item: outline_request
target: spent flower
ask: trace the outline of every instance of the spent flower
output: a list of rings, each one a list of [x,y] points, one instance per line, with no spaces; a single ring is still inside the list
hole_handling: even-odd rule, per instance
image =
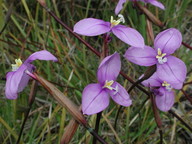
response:
[[[84,88],[82,96],[82,108],[83,114],[91,115],[103,111],[109,104],[110,97],[117,103],[123,106],[129,106],[133,103],[132,102],[129,96],[129,95],[123,86],[122,86],[117,82],[116,81],[117,76],[118,76],[120,71],[121,65],[120,57],[118,53],[114,53],[114,54],[103,59],[98,69],[97,74],[98,83],[89,84]]]
[[[15,64],[12,64],[12,71],[7,73],[6,76],[6,81],[5,92],[6,98],[11,99],[15,99],[18,97],[18,93],[22,91],[27,85],[30,78],[31,77],[35,78],[33,74],[31,73],[35,70],[35,66],[30,63],[35,60],[48,60],[57,61],[57,58],[54,56],[49,52],[45,50],[43,50],[34,53],[27,58],[23,63],[20,58],[15,60]]]
[[[78,33],[78,34],[86,36],[95,36],[107,33],[109,34],[111,32],[117,37],[124,42],[132,46],[144,48],[144,40],[140,33],[136,30],[132,28],[128,27],[125,26],[120,24],[121,22],[124,23],[125,21],[123,15],[119,14],[118,16],[119,18],[118,20],[114,20],[113,16],[111,16],[111,21],[109,22],[104,21],[99,19],[91,18],[86,18],[82,20],[81,20],[74,25],[74,32]]]

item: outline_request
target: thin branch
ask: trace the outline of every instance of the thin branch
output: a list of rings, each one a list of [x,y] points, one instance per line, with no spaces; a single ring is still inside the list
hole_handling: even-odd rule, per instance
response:
[[[190,103],[192,104],[192,98],[190,98],[188,94],[187,94],[182,88],[181,91],[185,96]]]
[[[167,111],[170,113],[175,117],[188,128],[191,132],[192,134],[192,127],[189,126],[181,117],[172,110]]]
[[[182,41],[182,45],[183,45],[191,50],[192,50],[192,47],[189,45],[183,42]]]

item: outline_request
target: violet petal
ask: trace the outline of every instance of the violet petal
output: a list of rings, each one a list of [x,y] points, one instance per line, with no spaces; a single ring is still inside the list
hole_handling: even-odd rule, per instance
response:
[[[157,95],[156,94],[156,99],[155,97],[156,104],[159,110],[160,109],[162,111],[166,112],[171,109],[172,105],[173,107],[175,97],[174,96],[174,92],[172,91],[168,91],[164,88],[162,86],[159,90],[162,95],[161,96]]]
[[[115,9],[115,13],[116,15],[120,12],[123,7],[123,4],[127,1],[125,0],[119,0],[117,4]]]
[[[132,100],[131,100],[129,95],[123,86],[122,87],[119,83],[115,82],[113,82],[115,83],[111,86],[114,87],[118,90],[116,91],[112,90],[108,90],[109,93],[112,99],[118,104],[123,106],[127,106],[126,107],[131,105],[132,104]]]
[[[165,30],[158,34],[155,39],[154,44],[154,46],[157,52],[158,48],[160,48],[162,52],[167,54],[168,55],[169,55],[175,52],[175,50],[179,48],[181,46],[182,40],[182,36],[180,32],[179,30],[178,32],[178,30],[174,28],[170,28],[170,29]]]
[[[20,83],[18,87],[18,92],[24,91],[23,90],[27,85],[29,81],[29,80],[31,77],[25,72],[24,72],[20,81]],[[34,69],[35,71],[35,66],[31,64],[27,63],[29,64],[25,64],[26,68],[27,67],[26,71],[27,70],[31,73],[33,73]]]
[[[123,25],[116,25],[118,26],[114,26],[112,29],[113,34],[121,40],[126,43],[132,46],[140,48],[144,48],[145,44],[144,45],[144,40],[141,34],[136,30],[132,28],[127,27]]]
[[[35,60],[48,60],[46,61],[50,60],[54,61],[58,61],[56,57],[46,50],[43,50],[36,52],[32,54],[28,57],[24,63],[24,64],[29,63],[30,63]]]
[[[101,64],[99,66],[97,74],[97,77],[100,84],[104,84],[106,80],[110,81],[111,80],[116,80],[116,79],[119,74],[121,67],[120,55],[118,53],[114,53],[113,55],[108,56],[102,60]]]
[[[104,90],[103,90],[101,85],[99,84],[90,84],[88,85],[87,85],[83,91],[82,98],[82,108],[83,114],[91,115],[94,114],[98,113],[104,110],[109,104],[109,97],[108,93]]]
[[[84,18],[86,19],[81,20],[74,25],[74,32],[75,32],[81,35],[88,36],[95,36],[103,34],[109,32],[111,30],[110,25],[112,25],[108,22],[103,21],[103,20],[92,18]]]
[[[143,81],[142,84],[147,87],[160,87],[162,84],[162,79],[161,81],[159,77],[158,77],[156,72],[148,79]]]
[[[157,73],[160,79],[161,79],[169,83],[174,83],[176,84],[174,88],[177,89],[181,89],[184,81],[186,77],[187,69],[185,63],[181,60],[173,56],[168,56],[167,58],[167,62],[163,64],[157,64]]]
[[[165,6],[160,2],[159,2],[156,0],[147,0],[150,2],[147,2],[155,6],[161,8],[159,9],[165,10]]]
[[[25,73],[25,70],[28,68],[24,65],[21,65],[17,71],[12,72],[8,72],[6,75],[6,81],[5,92],[6,98],[11,99],[15,99],[19,96],[18,95],[19,90],[24,89],[24,86],[25,88],[27,84],[29,79],[29,76],[26,76],[25,79],[22,80],[22,78]]]
[[[126,52],[124,56],[125,56],[126,59],[136,64],[143,66],[151,66],[157,63],[156,56],[157,55],[154,49],[148,46],[145,46],[144,49],[134,47],[130,47]]]

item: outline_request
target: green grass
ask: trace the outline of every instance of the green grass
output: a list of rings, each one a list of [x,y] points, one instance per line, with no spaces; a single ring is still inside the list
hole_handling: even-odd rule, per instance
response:
[[[1,70],[0,77],[5,78],[6,72],[11,71],[11,65],[16,58],[20,57],[24,60],[32,53],[39,50],[46,49],[55,55],[60,60],[56,63],[43,61],[35,61],[34,64],[39,74],[46,79],[52,82],[67,96],[77,105],[81,104],[82,91],[87,84],[97,82],[96,73],[100,60],[85,46],[58,23],[35,1],[29,1],[21,0],[21,2],[13,6],[13,10],[10,19],[6,28],[0,36],[0,68]],[[101,118],[99,134],[109,143],[119,143],[120,140],[122,144],[135,143],[139,144],[143,143],[152,144],[159,142],[159,133],[155,121],[150,100],[142,105],[147,96],[136,87],[130,94],[133,101],[133,105],[122,110],[119,117],[116,132],[111,127],[114,123],[118,105],[111,101],[110,105],[103,113],[104,117]],[[39,85],[34,103],[24,129],[21,140],[22,143],[59,143],[65,128],[72,118],[70,114],[55,101],[45,89]],[[109,21],[112,14],[114,17],[114,10],[117,0],[103,1],[90,0],[84,1],[61,0],[53,2],[47,0],[47,6],[66,24],[72,28],[75,23],[84,18],[89,17],[93,17]],[[31,82],[19,95],[18,100],[6,100],[4,92],[5,80],[1,79],[0,84],[0,143],[5,144],[9,143],[14,144],[17,140],[22,122],[24,118],[24,113],[28,107],[28,97],[30,92]],[[182,33],[184,42],[191,44],[191,12],[192,0],[160,0],[166,7],[165,11],[159,9],[149,5],[149,10],[165,23],[167,28],[174,27],[179,29]],[[163,139],[164,143],[190,143],[192,140],[191,133],[183,124],[168,113],[160,112],[161,119],[163,123]],[[147,45],[146,17],[133,8],[131,2],[128,2],[122,14],[126,17],[126,24],[137,29],[143,36]],[[176,91],[175,94],[177,104],[174,105],[174,110],[192,127],[191,119],[192,115],[191,105],[180,91]],[[135,81],[144,72],[146,68],[138,66],[127,61],[121,55],[122,65],[122,70]],[[186,64],[189,72],[186,81],[192,81],[191,69],[192,51],[183,46],[174,54],[182,59]],[[92,136],[80,125],[71,142],[72,143],[92,143]],[[113,35],[112,40],[109,45],[111,55],[115,51],[123,55],[128,46],[120,41]],[[7,21],[5,21],[10,4],[10,2],[0,0],[0,28],[2,28]],[[96,37],[84,37],[94,48],[100,51],[103,44],[102,36]],[[128,89],[132,84],[119,75],[118,81]],[[89,124],[94,127],[96,116],[95,115],[87,117]],[[191,85],[186,85],[184,89],[186,93],[191,94]],[[153,25],[154,34],[157,34],[162,30],[157,26]],[[187,135],[190,135],[188,139],[183,138]]]

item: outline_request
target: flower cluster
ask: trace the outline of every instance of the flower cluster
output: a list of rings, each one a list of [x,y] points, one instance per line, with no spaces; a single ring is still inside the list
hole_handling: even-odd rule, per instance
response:
[[[81,20],[75,24],[74,28],[74,32],[82,35],[89,36],[95,36],[106,33],[109,35],[111,32],[122,41],[130,45],[131,46],[126,52],[124,56],[126,59],[136,64],[143,66],[149,66],[156,65],[157,69],[155,73],[147,80],[143,81],[142,84],[147,87],[151,87],[151,89],[156,96],[156,103],[158,108],[162,111],[167,111],[171,108],[174,103],[174,93],[172,89],[181,89],[184,81],[186,77],[186,67],[183,61],[171,55],[181,46],[182,39],[182,35],[177,29],[173,28],[168,29],[158,34],[155,39],[154,44],[154,48],[145,45],[144,40],[140,33],[136,30],[125,26],[120,24],[121,22],[124,23],[124,17],[119,13],[119,20],[114,20],[112,16],[110,22],[107,22],[93,18],[88,18]],[[130,106],[132,102],[130,101],[129,95],[123,87],[119,83],[115,82],[116,78],[120,71],[120,58],[118,53],[114,53],[114,54],[105,58],[101,63],[98,69],[97,76],[99,83],[95,84],[90,84],[87,86],[85,88],[82,95],[82,109],[83,113],[89,115],[97,113],[105,109],[109,104],[109,96],[117,103],[124,106]],[[149,3],[162,9],[165,9],[164,5],[156,0],[139,0],[143,2]],[[119,0],[115,10],[115,14],[118,14],[126,1],[127,0]]]
[[[126,52],[124,56],[127,60],[141,66],[151,66],[156,65],[157,69],[155,73],[148,79],[142,82],[143,86],[150,87],[156,96],[155,98],[157,107],[162,111],[167,111],[174,105],[174,94],[173,89],[181,89],[186,76],[187,69],[183,61],[171,55],[181,46],[182,36],[180,32],[176,28],[171,28],[163,31],[156,36],[154,43],[154,48],[145,45],[143,36],[135,29],[119,24],[125,22],[123,15],[119,14],[117,21],[111,16],[110,23],[99,19],[91,18],[86,18],[77,22],[74,26],[74,32],[86,36],[97,36],[105,33],[109,36],[112,33],[122,41],[131,46]],[[90,84],[85,87],[82,94],[82,110],[84,114],[90,115],[101,112],[109,105],[110,97],[118,104],[125,106],[129,106],[133,103],[129,95],[124,87],[116,81],[120,71],[121,67],[120,55],[116,52],[115,53],[104,58],[100,64],[97,73],[97,77],[98,83]],[[5,94],[8,99],[15,99],[18,97],[18,93],[22,91],[26,86],[30,78],[36,78],[33,74],[35,67],[31,62],[35,60],[48,60],[57,61],[57,58],[47,51],[43,50],[34,53],[28,57],[26,61],[22,63],[21,59],[15,59],[16,64],[12,64],[12,71],[7,73],[6,78],[6,87]],[[130,0],[133,1],[140,1],[151,4],[164,10],[164,5],[156,0]],[[119,0],[114,13],[118,14],[127,0]]]
[[[154,87],[158,87],[155,92],[156,96],[156,103],[158,108],[163,111],[167,111],[171,108],[174,103],[174,95],[172,91],[172,88],[179,89],[181,89],[183,85],[184,79],[185,81],[187,71],[186,66],[183,61],[171,55],[172,54],[180,47],[182,42],[182,38],[181,34],[178,30],[174,28],[170,28],[158,34],[155,39],[154,44],[154,48],[147,46],[146,45],[144,49],[142,49],[135,47],[131,47],[126,51],[125,55],[124,55],[126,59],[136,64],[143,66],[149,66],[156,65],[157,69],[157,70],[153,76],[152,76],[147,80],[142,83],[146,86]]]

